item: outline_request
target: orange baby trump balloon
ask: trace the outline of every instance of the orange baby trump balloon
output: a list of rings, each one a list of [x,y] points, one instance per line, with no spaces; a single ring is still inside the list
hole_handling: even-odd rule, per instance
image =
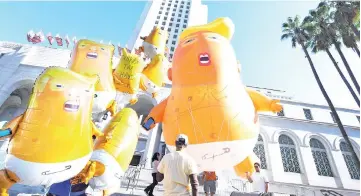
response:
[[[9,122],[4,129],[11,129],[12,135],[6,156],[5,169],[8,172],[13,172],[18,179],[7,179],[8,181],[33,186],[49,186],[54,183],[61,182],[70,178],[80,172],[90,158],[93,147],[92,135],[98,132],[91,120],[91,114],[94,92],[94,88],[98,80],[96,76],[90,77],[86,77],[64,68],[58,67],[49,67],[36,79],[27,109],[23,114]],[[0,181],[0,188],[4,188],[1,183]]]
[[[271,110],[271,100],[264,96],[255,101],[243,84],[240,78],[238,65],[236,56],[230,42],[234,32],[233,22],[228,18],[220,18],[208,24],[190,27],[184,30],[180,36],[179,43],[175,51],[171,69],[168,73],[172,83],[172,88],[170,96],[158,105],[154,107],[145,121],[148,122],[151,117],[156,123],[163,122],[163,133],[166,144],[174,150],[176,136],[181,133],[187,135],[190,141],[186,151],[196,160],[200,171],[212,171],[236,166],[251,155],[259,133],[259,124],[255,102],[258,102],[259,108]]]
[[[83,75],[88,76],[97,75],[99,78],[99,83],[96,84],[95,91],[96,91],[95,96],[93,109],[93,113],[97,113],[105,111],[107,108],[111,113],[115,113],[114,108],[112,108],[115,103],[116,92],[113,79],[112,71],[112,61],[115,49],[113,45],[103,44],[88,40],[82,40],[78,41],[74,48],[71,61],[69,65],[69,69]]]

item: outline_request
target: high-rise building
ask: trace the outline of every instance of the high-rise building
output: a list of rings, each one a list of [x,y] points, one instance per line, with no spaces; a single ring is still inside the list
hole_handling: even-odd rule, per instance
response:
[[[140,39],[140,36],[145,36],[149,34],[154,26],[156,26],[162,29],[167,31],[169,35],[167,42],[167,46],[169,50],[169,54],[172,59],[175,48],[178,42],[178,37],[183,30],[189,26],[199,25],[207,23],[208,10],[206,5],[202,5],[201,0],[154,0],[148,2],[145,7],[142,13],[130,40],[129,39],[128,45],[129,49],[137,48],[141,45],[143,40]]]

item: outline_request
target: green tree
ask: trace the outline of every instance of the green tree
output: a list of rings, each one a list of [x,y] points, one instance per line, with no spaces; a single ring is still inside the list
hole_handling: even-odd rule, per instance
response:
[[[331,110],[334,115],[335,120],[339,128],[341,133],[347,144],[351,147],[353,155],[358,165],[360,164],[359,160],[353,148],[349,139],[346,131],[343,126],[341,121],[331,100],[328,95],[321,81],[317,72],[310,56],[308,52],[305,43],[311,38],[307,32],[311,31],[314,26],[307,22],[300,22],[299,16],[294,17],[296,18],[289,17],[286,22],[282,24],[282,33],[281,40],[291,39],[292,46],[294,49],[298,43],[302,48],[310,65],[310,67],[318,85]]]
[[[310,10],[309,15],[303,20],[307,23],[311,23],[315,26],[319,27],[327,37],[331,40],[339,54],[351,79],[358,93],[359,95],[360,93],[360,87],[347,61],[341,49],[341,45],[339,41],[337,39],[341,36],[338,36],[336,22],[332,24],[332,18],[330,13],[330,9],[331,7],[325,2],[321,2],[315,10]]]
[[[311,28],[308,28],[308,34],[310,35],[310,39],[307,41],[306,46],[311,48],[313,53],[316,53],[320,51],[325,51],[328,55],[337,71],[353,97],[359,107],[360,107],[360,101],[357,95],[343,73],[339,67],[338,64],[334,58],[330,51],[331,45],[332,47],[332,42],[329,38],[318,26],[315,26]]]
[[[334,7],[336,10],[334,14],[334,19],[336,23],[340,24],[344,24],[351,28],[353,32],[358,38],[359,41],[360,37],[359,25],[360,19],[359,20],[360,9],[360,2],[358,1],[330,1],[330,6]]]

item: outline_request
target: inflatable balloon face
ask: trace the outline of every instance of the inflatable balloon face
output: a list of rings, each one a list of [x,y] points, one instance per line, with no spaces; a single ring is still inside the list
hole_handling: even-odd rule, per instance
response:
[[[118,97],[117,99],[118,105],[125,105],[129,103],[134,104],[138,101],[136,94],[138,93],[139,89],[140,81],[141,77],[141,73],[145,66],[145,64],[142,57],[132,53],[128,53],[124,47],[122,50],[122,55],[118,65],[114,71],[113,74],[115,86],[118,93]]]
[[[115,102],[116,92],[113,80],[112,71],[112,60],[114,53],[114,46],[110,45],[102,44],[92,41],[88,40],[79,40],[74,48],[72,55],[72,60],[69,66],[69,69],[83,75],[87,76],[98,75],[99,77],[99,83],[96,84],[94,98],[93,113],[99,113],[108,110],[114,115],[115,111]]]
[[[143,71],[140,86],[141,89],[151,94],[153,98],[156,97],[157,93],[160,89],[162,87],[165,85],[166,78],[167,76],[167,72],[169,68],[170,64],[166,57],[164,55],[158,54],[152,60]]]
[[[231,20],[227,18],[220,18],[206,25],[190,27],[181,34],[179,44],[175,52],[169,76],[172,81],[172,90],[169,97],[151,110],[143,125],[147,129],[153,128],[154,123],[163,122],[163,133],[166,143],[170,149],[174,149],[176,136],[181,133],[187,135],[189,139],[188,152],[196,161],[201,171],[212,171],[236,166],[251,155],[259,133],[259,125],[257,111],[277,111],[279,107],[276,102],[260,94],[255,94],[244,87],[239,77],[237,61],[233,50],[230,41],[234,31],[234,26]]]
[[[97,77],[88,78],[64,68],[56,67],[50,67],[43,72],[35,82],[28,106],[24,114],[14,119],[7,124],[3,130],[9,130],[11,133],[11,138],[6,157],[5,169],[0,171],[0,189],[4,191],[15,182],[18,183],[31,186],[38,186],[42,185],[48,187],[52,184],[64,181],[79,173],[86,164],[91,155],[93,146],[92,135],[101,135],[94,125],[91,120],[91,114],[94,91],[94,87],[97,81]]]
[[[89,168],[85,168],[80,175],[86,184],[89,181],[90,186],[94,189],[106,190],[114,186],[119,185],[122,178],[130,163],[136,148],[138,137],[140,130],[137,113],[132,108],[125,108],[117,113],[110,122],[105,129],[104,134],[105,137],[100,138],[95,144],[94,151],[90,160],[91,162],[88,166]]]
[[[155,27],[154,27],[149,35],[145,37],[142,37],[140,38],[144,40],[142,47],[141,47],[146,57],[153,59],[154,56],[158,54],[160,54],[164,55],[166,48],[166,42],[168,38],[168,32],[160,29],[161,28]]]

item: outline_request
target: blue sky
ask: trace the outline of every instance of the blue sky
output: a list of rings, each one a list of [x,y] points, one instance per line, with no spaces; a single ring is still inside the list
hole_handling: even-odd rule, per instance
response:
[[[319,1],[205,1],[204,4],[208,5],[208,23],[218,17],[228,17],[232,19],[236,27],[232,43],[238,58],[242,65],[242,78],[245,84],[255,86],[285,90],[296,99],[311,103],[322,104],[326,103],[316,83],[304,54],[300,48],[292,49],[290,41],[280,41],[281,31],[281,25],[288,16],[293,16],[297,14],[303,17],[308,14],[308,10],[316,7]],[[124,44],[128,42],[145,5],[145,1],[121,1],[117,2],[0,2],[0,18],[2,18],[0,34],[0,40],[26,43],[26,34],[31,28],[35,31],[43,30],[45,34],[49,32],[62,35],[68,34],[70,38],[74,35],[78,38],[86,37],[93,40]],[[342,82],[325,52],[311,55],[322,80],[335,105],[341,107],[358,108]],[[343,48],[346,57],[358,80],[360,73],[359,58],[351,49]],[[333,55],[343,68],[342,62],[336,51],[332,50]]]

